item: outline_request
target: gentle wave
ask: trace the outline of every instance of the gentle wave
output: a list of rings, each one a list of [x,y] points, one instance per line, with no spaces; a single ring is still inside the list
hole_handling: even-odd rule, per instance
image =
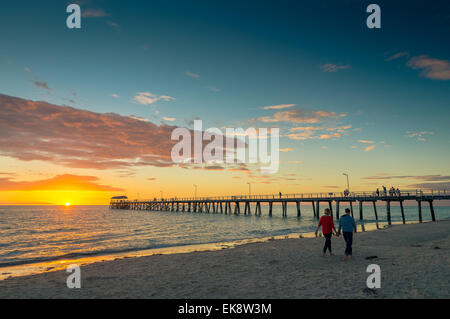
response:
[[[119,249],[115,250],[111,249],[102,250],[90,252],[77,252],[54,256],[48,257],[42,257],[26,259],[21,260],[17,261],[7,262],[0,262],[0,267],[7,267],[21,265],[32,264],[36,263],[45,262],[55,261],[69,259],[74,259],[86,257],[99,256],[105,255],[118,254],[130,252],[138,252],[142,250],[146,250],[158,248],[165,248],[163,247],[148,246],[150,247],[137,248]]]
[[[72,259],[85,258],[83,257],[102,256],[120,254],[132,252],[136,252],[159,249],[164,248],[175,248],[187,246],[193,246],[203,244],[220,244],[220,242],[210,242],[206,243],[195,243],[189,244],[167,245],[154,245],[145,247],[120,249],[108,249],[95,251],[85,252],[76,252],[59,255],[56,256],[25,259],[19,261],[5,262],[0,262],[0,267],[7,267],[30,264],[63,260]]]

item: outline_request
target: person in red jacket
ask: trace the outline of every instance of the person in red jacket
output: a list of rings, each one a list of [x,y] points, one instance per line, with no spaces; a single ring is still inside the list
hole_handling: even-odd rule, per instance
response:
[[[322,232],[325,238],[325,244],[323,248],[323,255],[325,258],[327,249],[329,250],[331,256],[332,255],[331,242],[331,238],[333,231],[334,231],[335,236],[337,232],[334,225],[333,218],[330,214],[330,209],[326,208],[324,211],[324,215],[320,218],[317,228],[315,232],[316,238],[319,228],[322,227]]]

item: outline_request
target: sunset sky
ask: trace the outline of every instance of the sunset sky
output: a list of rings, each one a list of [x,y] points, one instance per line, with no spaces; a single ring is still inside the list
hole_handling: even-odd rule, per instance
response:
[[[450,189],[449,149],[450,78],[450,2],[443,1],[377,1],[381,8],[382,29],[366,28],[366,8],[370,1],[136,1],[18,1],[1,2],[0,18],[0,204],[107,204],[112,195],[146,198],[178,196],[194,196],[194,184],[198,185],[198,196],[247,194],[250,181],[253,194],[324,192],[342,191],[347,186],[343,172],[349,173],[351,190],[373,190],[382,185],[409,188]],[[203,119],[203,127],[280,128],[280,168],[277,174],[263,175],[255,164],[198,165],[176,165],[170,159],[171,133],[177,126],[192,129],[193,119]],[[82,29],[68,29],[66,7],[70,3],[81,4]]]

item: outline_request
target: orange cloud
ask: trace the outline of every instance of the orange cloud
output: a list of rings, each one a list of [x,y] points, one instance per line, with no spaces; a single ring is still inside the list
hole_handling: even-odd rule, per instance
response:
[[[298,109],[299,108],[285,111],[281,111],[277,112],[272,116],[260,117],[251,121],[274,122],[279,122],[302,123],[318,123],[322,122],[326,119],[343,117],[347,115],[344,113],[339,114],[335,112],[326,111],[322,110],[316,110]]]
[[[136,103],[145,105],[152,104],[156,102],[161,100],[164,101],[170,101],[177,100],[174,98],[169,96],[163,95],[159,96],[150,92],[138,92],[136,96],[133,99]]]
[[[391,175],[380,173],[376,174],[378,175],[372,176],[363,177],[363,179],[373,180],[377,180],[398,179],[413,179],[425,181],[429,182],[444,181],[449,182],[450,180],[450,175],[440,175],[442,174],[434,175]]]
[[[178,141],[171,141],[171,135],[176,126],[164,124],[158,126],[148,120],[132,116],[124,116],[113,113],[97,113],[65,106],[60,106],[42,102],[37,102],[4,95],[0,94],[0,156],[6,156],[25,161],[41,160],[70,167],[81,168],[106,169],[119,169],[142,166],[170,167],[174,165],[171,155],[171,149]],[[209,144],[205,139],[202,146]],[[237,144],[234,138],[232,143]]]
[[[350,129],[353,126],[351,125],[343,125],[345,126],[341,126],[335,127],[327,128],[327,131],[336,131],[341,133],[345,131],[346,130]]]
[[[304,131],[306,132],[298,133],[294,133],[286,135],[288,137],[291,139],[298,140],[305,140],[311,138],[313,138],[313,132],[311,131]]]
[[[5,191],[40,191],[44,190],[61,191],[123,191],[123,189],[101,184],[98,183],[99,178],[92,176],[83,176],[67,174],[59,175],[49,179],[33,181],[12,181],[8,178],[0,178],[0,190]]]
[[[325,127],[308,126],[304,127],[294,127],[289,130],[292,131],[306,131],[323,130],[324,128]]]
[[[345,127],[352,127],[350,126],[343,126],[342,129],[336,128],[325,129],[327,130],[325,131],[330,131],[337,130],[337,132],[324,134],[320,134],[321,132],[317,135],[315,134],[316,128],[314,127],[305,127],[306,130],[302,131],[304,132],[296,133],[292,133],[285,136],[290,137],[288,138],[296,140],[317,139],[327,139],[338,138],[342,136],[346,129]],[[324,130],[324,128],[322,127],[318,127],[317,130]],[[299,130],[302,128],[294,128],[294,130]]]
[[[263,107],[264,110],[271,109],[282,109],[289,108],[297,105],[295,104],[279,104],[281,105],[277,105],[267,106]]]
[[[196,169],[201,169],[217,171],[221,171],[225,169],[225,168],[219,165],[212,165],[208,166],[196,166],[191,168]]]
[[[242,163],[241,163],[236,166],[236,167],[228,169],[228,171],[235,172],[243,172],[247,174],[251,173],[250,172],[249,168],[247,168],[246,164]]]
[[[148,165],[160,167],[172,166],[170,151],[175,142],[170,140],[171,132],[176,127],[163,124],[159,126],[150,122],[112,113],[97,113],[64,106],[59,106],[43,102],[37,102],[8,96],[0,94],[0,155],[26,161],[41,160],[71,167],[84,168],[106,169]]]
[[[420,75],[430,79],[443,80],[450,80],[450,61],[441,59],[431,58],[425,55],[420,55],[422,56],[417,56],[412,58],[407,62],[407,66],[413,69],[422,69]]]
[[[341,134],[337,133],[334,133],[330,134],[324,134],[320,135],[320,139],[328,139],[341,137]]]
[[[375,145],[371,145],[367,147],[366,146],[365,151],[370,151],[375,148]]]

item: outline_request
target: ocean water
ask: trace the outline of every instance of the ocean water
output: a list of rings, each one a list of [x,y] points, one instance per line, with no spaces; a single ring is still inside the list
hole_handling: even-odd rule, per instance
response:
[[[58,269],[57,265],[65,265],[74,261],[85,263],[119,257],[146,255],[154,253],[166,253],[203,249],[229,247],[224,243],[298,234],[306,234],[314,231],[318,221],[313,216],[311,203],[305,203],[301,205],[302,216],[298,218],[295,205],[288,205],[288,217],[282,217],[281,206],[274,204],[273,217],[268,217],[268,206],[262,205],[262,216],[254,216],[255,207],[252,205],[252,215],[231,215],[208,213],[168,212],[112,210],[107,206],[0,206],[0,280],[12,276]],[[376,221],[372,205],[363,207],[365,228]],[[412,222],[418,220],[418,206],[405,206],[406,221]],[[450,207],[434,206],[437,220],[450,219]],[[401,221],[400,208],[394,203],[391,208],[392,219],[395,223]],[[377,206],[380,223],[386,220],[386,208],[381,202]],[[429,207],[423,203],[422,212],[424,222],[431,219]],[[361,226],[359,220],[359,208],[354,204],[354,216]],[[347,206],[341,204],[341,214]],[[327,207],[323,205],[320,210]]]

